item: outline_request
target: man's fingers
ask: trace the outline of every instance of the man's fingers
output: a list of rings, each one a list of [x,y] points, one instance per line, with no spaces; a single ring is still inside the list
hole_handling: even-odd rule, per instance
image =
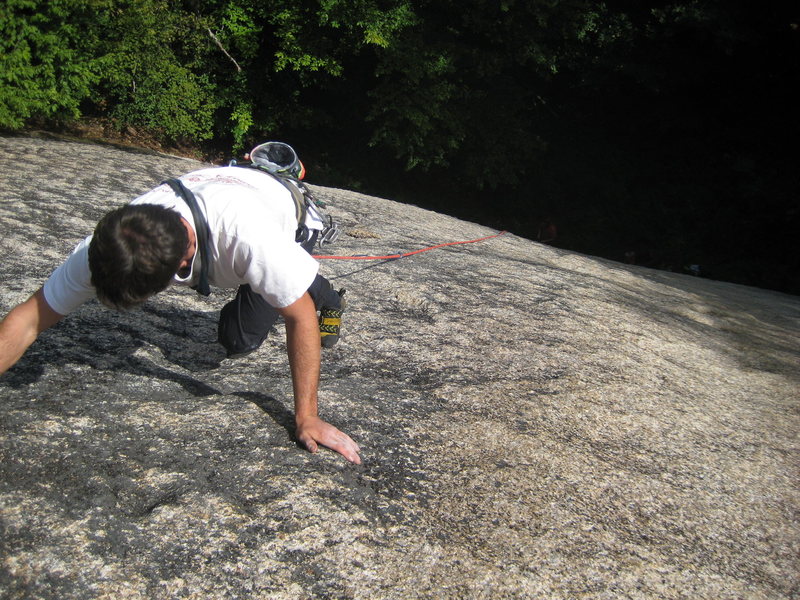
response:
[[[318,449],[318,445],[311,436],[307,435],[298,436],[299,440],[308,451],[312,453],[317,453]]]
[[[341,434],[334,437],[336,438],[328,443],[323,442],[326,446],[339,453],[349,461],[359,465],[361,462],[359,454],[360,449],[356,443],[345,434]]]
[[[340,445],[344,445],[350,448],[356,452],[360,452],[360,448],[356,442],[346,434],[342,432],[337,433],[336,440]]]
[[[314,453],[318,452],[318,445],[322,445],[340,454],[349,461],[355,464],[360,464],[361,460],[359,454],[360,448],[350,437],[333,426],[315,417],[310,423],[305,423],[298,427],[297,435],[298,439],[310,452]]]
[[[350,462],[356,464],[361,464],[361,460],[359,454],[355,451],[349,448],[344,449],[335,449]]]

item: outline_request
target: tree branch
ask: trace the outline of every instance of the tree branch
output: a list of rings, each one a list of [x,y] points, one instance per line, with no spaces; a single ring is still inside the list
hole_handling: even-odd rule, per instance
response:
[[[225,55],[235,66],[238,72],[241,72],[242,70],[240,66],[237,62],[226,50],[220,41],[214,33],[207,27],[207,32],[211,38],[219,48]]]

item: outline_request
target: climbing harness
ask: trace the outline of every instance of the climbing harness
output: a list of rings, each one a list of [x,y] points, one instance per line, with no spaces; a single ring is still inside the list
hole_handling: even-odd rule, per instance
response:
[[[380,256],[357,255],[351,256],[317,255],[312,255],[317,259],[342,260],[396,260],[440,248],[451,246],[477,243],[504,235],[508,232],[504,230],[495,234],[471,240],[459,241],[438,244],[426,247],[418,250],[402,253]]]

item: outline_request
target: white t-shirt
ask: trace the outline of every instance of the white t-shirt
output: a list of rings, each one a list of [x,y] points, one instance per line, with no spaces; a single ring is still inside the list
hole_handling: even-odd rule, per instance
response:
[[[288,306],[300,298],[314,281],[319,265],[295,240],[297,224],[294,202],[289,191],[270,176],[253,169],[237,167],[216,167],[199,170],[180,177],[181,181],[193,192],[209,226],[210,238],[209,283],[215,287],[232,288],[247,283],[272,306],[279,308]],[[53,272],[44,285],[44,295],[49,307],[65,316],[96,295],[92,285],[88,259],[89,236],[79,244],[65,262]],[[153,204],[175,210],[195,229],[190,207],[167,185],[163,184],[134,200],[130,204]],[[174,277],[174,284],[195,285],[199,276],[200,252],[196,251],[188,278]],[[311,228],[321,228],[318,216],[311,213],[305,223]]]

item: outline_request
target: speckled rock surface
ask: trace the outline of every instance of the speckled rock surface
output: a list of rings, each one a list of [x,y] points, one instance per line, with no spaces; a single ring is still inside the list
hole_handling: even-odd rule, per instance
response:
[[[321,413],[362,445],[363,465],[353,466],[329,451],[307,454],[292,439],[291,389],[281,325],[259,352],[232,363],[215,345],[216,312],[232,293],[219,290],[208,300],[180,288],[163,293],[140,310],[119,316],[92,302],[41,336],[17,365],[0,378],[0,597],[10,599],[228,599],[599,598],[775,599],[800,597],[799,453],[800,298],[641,268],[561,251],[508,234],[479,243],[442,248],[394,262],[321,260],[323,272],[349,292],[342,342],[322,358]],[[102,214],[166,178],[198,167],[188,160],[54,140],[0,137],[0,313],[31,295]],[[494,231],[424,210],[342,190],[315,188],[347,231],[333,249],[340,255],[387,254],[489,235]]]

